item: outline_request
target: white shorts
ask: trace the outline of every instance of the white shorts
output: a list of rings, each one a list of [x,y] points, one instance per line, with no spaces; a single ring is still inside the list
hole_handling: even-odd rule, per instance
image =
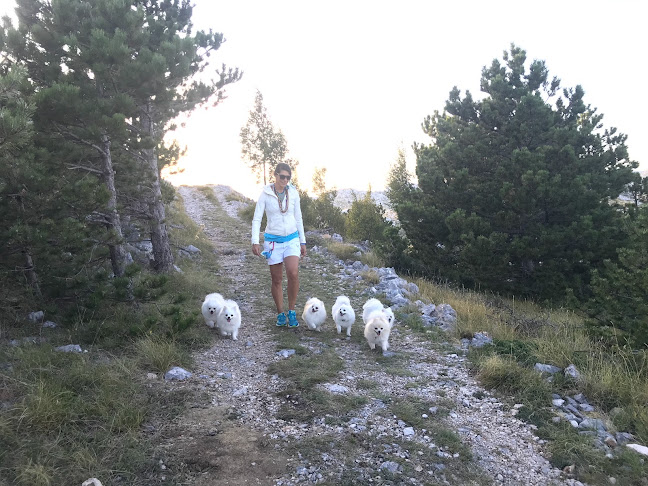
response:
[[[301,253],[300,242],[299,238],[293,238],[292,240],[282,243],[264,241],[264,252],[270,252],[270,256],[267,259],[268,265],[275,265],[283,262],[285,257],[292,256],[300,257]]]

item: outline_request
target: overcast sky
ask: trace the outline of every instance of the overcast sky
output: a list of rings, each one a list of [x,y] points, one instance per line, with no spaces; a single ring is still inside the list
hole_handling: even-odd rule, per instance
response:
[[[176,135],[189,149],[183,162],[185,173],[175,183],[214,183],[230,185],[252,196],[258,194],[254,179],[240,157],[240,131],[252,106],[256,89],[262,92],[271,120],[285,134],[291,155],[299,160],[299,178],[309,188],[314,167],[328,167],[328,187],[365,189],[370,185],[375,189],[383,189],[390,164],[394,163],[400,146],[406,149],[410,166],[414,166],[411,143],[429,141],[419,128],[425,116],[442,109],[453,85],[478,97],[481,69],[514,43],[526,50],[528,58],[545,60],[551,76],[559,76],[563,87],[584,86],[585,100],[605,115],[604,124],[627,134],[631,158],[640,162],[642,171],[648,169],[647,100],[645,93],[648,3],[641,0],[589,1],[568,0],[535,2],[513,1],[398,1],[330,0],[326,2],[298,1],[194,0],[194,25],[201,29],[211,28],[225,35],[226,42],[211,58],[215,67],[222,62],[245,71],[243,80],[227,88],[228,98],[220,106],[197,112]],[[7,7],[14,1],[0,0]]]

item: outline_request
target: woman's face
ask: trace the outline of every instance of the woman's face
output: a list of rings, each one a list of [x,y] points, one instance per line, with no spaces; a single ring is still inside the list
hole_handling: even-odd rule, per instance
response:
[[[280,172],[275,174],[275,187],[278,192],[282,192],[288,184],[291,176],[289,172],[285,170],[281,170]]]

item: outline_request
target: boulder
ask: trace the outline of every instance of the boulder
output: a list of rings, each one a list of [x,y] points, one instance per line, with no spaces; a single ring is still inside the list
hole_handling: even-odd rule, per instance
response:
[[[644,456],[648,456],[648,447],[638,444],[633,443],[631,444],[626,444],[626,448],[627,447]]]
[[[554,374],[559,372],[563,369],[552,365],[539,363],[534,364],[534,370],[539,371],[537,372],[543,373]]]
[[[164,379],[169,381],[173,380],[182,381],[191,377],[192,373],[180,367],[173,367],[164,375]]]
[[[581,374],[574,364],[570,364],[564,371],[564,375],[578,382],[581,378]]]
[[[36,311],[28,314],[27,319],[32,322],[38,322],[43,320],[44,316],[44,312],[42,311]]]

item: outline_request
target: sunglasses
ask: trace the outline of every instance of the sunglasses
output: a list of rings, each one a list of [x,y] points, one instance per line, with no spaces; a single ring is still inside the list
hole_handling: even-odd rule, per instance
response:
[[[278,175],[280,174],[276,175],[282,180],[290,181],[291,177],[291,175]]]

